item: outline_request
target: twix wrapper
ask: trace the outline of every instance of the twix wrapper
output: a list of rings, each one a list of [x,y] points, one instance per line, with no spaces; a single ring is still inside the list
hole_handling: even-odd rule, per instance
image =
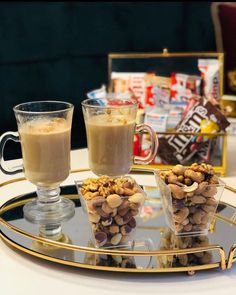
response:
[[[191,109],[186,116],[180,123],[177,128],[176,132],[194,132],[211,133],[213,134],[226,129],[226,127],[230,124],[222,113],[213,104],[205,100],[200,102]],[[159,138],[159,144],[158,155],[167,163],[184,163],[190,159],[194,154],[196,154],[203,144],[204,144],[214,136],[200,136],[180,134],[174,134]]]

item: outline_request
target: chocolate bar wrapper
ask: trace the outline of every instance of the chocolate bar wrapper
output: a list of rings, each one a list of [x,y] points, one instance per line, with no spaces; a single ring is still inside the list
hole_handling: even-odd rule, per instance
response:
[[[178,132],[195,132],[212,133],[212,136],[204,136],[204,140],[201,140],[202,136],[188,135],[184,135],[180,134],[170,135],[160,138],[159,137],[159,142],[158,155],[167,163],[175,164],[180,163],[184,164],[184,163],[192,158],[200,149],[202,144],[207,141],[214,137],[214,133],[225,130],[229,124],[225,116],[212,104],[205,100],[202,102],[200,102],[191,109],[186,116],[180,123],[176,130]]]
[[[135,73],[129,72],[125,73],[119,72],[112,72],[111,75],[111,85],[112,89],[111,89],[113,93],[127,93],[134,99],[138,101],[139,107],[139,108],[143,109],[145,105],[146,91],[146,84],[144,78],[145,74],[147,73]]]
[[[208,99],[212,99],[219,100],[220,98],[220,94],[219,73],[219,61],[216,59],[199,59],[198,62],[198,66],[200,73],[201,71],[201,76],[203,80],[203,92],[204,96]]]
[[[171,101],[172,103],[181,102],[186,102],[193,97],[197,96],[198,98],[201,94],[201,78],[200,76],[196,76],[178,73],[172,73],[171,78]]]

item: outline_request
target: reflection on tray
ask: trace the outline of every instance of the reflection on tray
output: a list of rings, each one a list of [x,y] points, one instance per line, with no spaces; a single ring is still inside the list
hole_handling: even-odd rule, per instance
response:
[[[86,264],[98,266],[112,267],[119,268],[140,268],[138,269],[145,268],[153,268],[153,257],[151,256],[138,257],[123,255],[116,255],[100,254],[86,253],[85,256],[84,263]],[[135,241],[131,247],[118,247],[113,250],[125,251],[129,250],[127,251],[133,250],[135,253],[135,250],[144,250],[149,251],[153,250],[153,244],[151,239],[143,239],[145,240]],[[93,245],[92,241],[88,241],[88,247],[92,247],[93,249]]]
[[[31,247],[31,249],[39,253],[45,254],[45,255],[65,260],[74,261],[74,251],[60,247],[55,246],[47,243],[37,241],[33,241]],[[55,241],[66,244],[73,244],[72,240],[66,235],[62,232],[62,228],[60,223],[57,224],[49,225],[39,225],[39,237],[41,237],[45,238],[49,240]]]
[[[196,253],[184,254],[163,256],[159,256],[158,259],[161,268],[180,267],[191,266],[208,264],[212,263],[213,256],[211,251],[202,251]],[[162,234],[160,245],[160,250],[186,249],[202,247],[209,246],[209,240],[207,236],[183,236],[185,237],[175,236],[171,230],[165,230]]]

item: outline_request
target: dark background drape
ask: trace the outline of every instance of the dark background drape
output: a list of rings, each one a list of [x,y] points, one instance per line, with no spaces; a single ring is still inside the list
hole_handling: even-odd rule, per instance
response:
[[[108,73],[107,56],[109,52],[161,52],[164,47],[168,48],[170,52],[195,51],[215,51],[216,47],[210,10],[210,2],[157,2],[125,2],[121,3],[109,2],[96,3],[90,2],[58,2],[36,3],[18,2],[13,3],[4,2],[0,4],[0,120],[0,133],[11,130],[16,130],[16,124],[12,109],[14,105],[25,101],[51,99],[67,101],[72,102],[75,106],[72,134],[72,148],[86,147],[86,142],[84,126],[80,103],[86,96],[87,92],[107,83]],[[5,158],[16,158],[21,156],[20,147],[13,143],[9,142]]]

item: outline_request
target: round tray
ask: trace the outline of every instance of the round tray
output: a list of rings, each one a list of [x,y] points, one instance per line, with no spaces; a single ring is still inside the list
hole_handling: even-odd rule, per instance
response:
[[[31,184],[23,178],[8,181],[0,185],[0,190],[5,189],[5,192],[12,193],[12,198],[0,207],[0,237],[8,244],[26,253],[46,260],[77,267],[101,270],[127,272],[179,272],[183,271],[192,274],[196,271],[217,268],[225,269],[230,268],[236,259],[235,255],[236,245],[236,208],[225,203],[221,202],[215,215],[209,232],[207,236],[176,237],[166,226],[158,189],[155,185],[154,177],[150,169],[148,176],[137,170],[130,175],[135,178],[147,193],[148,197],[141,215],[139,225],[135,235],[135,240],[132,247],[107,249],[101,248],[94,248],[91,239],[87,215],[83,212],[74,182],[92,176],[91,172],[86,168],[72,172],[66,184],[61,187],[62,195],[74,201],[75,205],[75,216],[70,220],[61,224],[62,234],[44,238],[39,235],[40,227],[25,220],[23,214],[23,206],[36,195]],[[21,193],[16,195],[16,191]]]

